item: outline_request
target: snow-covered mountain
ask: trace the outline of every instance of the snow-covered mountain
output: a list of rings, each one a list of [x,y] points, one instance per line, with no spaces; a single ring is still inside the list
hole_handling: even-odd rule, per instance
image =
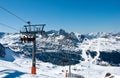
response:
[[[81,75],[86,78],[104,78],[106,74],[107,73],[111,73],[108,77],[115,76],[112,78],[119,78],[120,76],[116,76],[119,75],[120,67],[119,69],[120,63],[120,37],[120,33],[102,33],[104,32],[96,33],[82,34],[71,32],[69,33],[62,29],[58,31],[52,30],[45,33],[47,33],[49,37],[48,38],[44,38],[39,35],[37,35],[37,56],[36,54],[37,60],[37,74],[36,76],[30,75],[31,61],[32,43],[23,43],[19,40],[22,36],[23,35],[16,33],[0,33],[0,73],[0,77],[3,78],[7,78],[11,77],[16,78],[14,77],[23,78],[41,78],[39,77],[46,78],[61,78],[65,77],[66,69],[68,69],[68,65],[72,65],[71,69],[72,71],[72,75],[73,75],[77,76],[74,78],[81,78]]]
[[[61,65],[77,64],[78,63],[84,61],[86,62],[89,61],[92,63],[102,65],[110,65],[119,66],[120,64],[120,46],[120,33],[106,33],[102,32],[94,33],[82,34],[71,32],[69,33],[62,29],[58,30],[60,31],[53,30],[45,32],[47,33],[49,37],[48,38],[44,38],[39,35],[37,35],[37,58],[45,62],[50,62],[54,64]],[[31,57],[32,47],[32,43],[22,43],[19,38],[23,36],[21,34],[13,33],[1,33],[0,36],[0,43],[4,45],[5,47],[9,47],[12,50],[20,54],[24,54],[26,56]],[[61,63],[65,60],[69,61],[65,63],[66,64]],[[53,59],[55,60],[50,60]]]

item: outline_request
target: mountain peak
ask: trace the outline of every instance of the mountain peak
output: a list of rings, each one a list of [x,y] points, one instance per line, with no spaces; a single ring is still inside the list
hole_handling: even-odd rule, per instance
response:
[[[59,35],[68,35],[68,34],[64,29],[60,29],[58,32]]]

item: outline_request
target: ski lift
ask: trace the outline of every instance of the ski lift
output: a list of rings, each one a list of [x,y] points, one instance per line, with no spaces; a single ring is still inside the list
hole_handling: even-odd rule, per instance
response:
[[[28,36],[23,36],[23,38],[21,38],[21,41],[25,43],[27,42],[31,42],[35,40],[35,38],[33,37],[31,37],[27,35]]]

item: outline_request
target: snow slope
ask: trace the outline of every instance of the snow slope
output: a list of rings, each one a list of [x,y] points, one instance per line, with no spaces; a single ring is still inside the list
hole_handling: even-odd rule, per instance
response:
[[[11,49],[7,48],[5,48],[5,54],[6,52],[5,57],[2,58],[3,60],[12,62],[16,59],[14,58],[17,58],[17,54],[16,56],[15,54]]]
[[[69,69],[69,67],[67,66],[59,66],[48,63],[45,63],[38,60],[37,61],[36,65],[37,69],[37,73],[36,75],[32,75],[30,74],[31,66],[31,62],[32,62],[31,58],[26,58],[22,56],[18,57],[19,56],[15,56],[17,55],[9,49],[7,47],[6,52],[6,57],[5,55],[4,59],[0,59],[0,78],[64,78],[66,73],[65,71]],[[80,78],[80,74],[81,75],[86,78],[104,78],[105,74],[109,72],[109,73],[113,73],[111,74],[116,77],[113,78],[119,78],[120,76],[117,75],[120,75],[120,67],[105,66],[101,66],[93,64],[88,61],[89,62],[84,62],[79,64],[73,65],[71,67],[71,73],[72,73],[71,75],[72,77],[74,73],[74,77],[71,78]]]
[[[64,78],[65,76],[65,71],[68,70],[68,66],[63,66],[65,67],[53,65],[49,63],[45,63],[38,61],[37,62],[37,73],[36,75],[32,75],[30,74],[31,64],[31,59],[27,58],[18,58],[13,62],[11,62],[0,60],[0,78]],[[75,74],[84,76],[86,78],[104,78],[105,74],[109,72],[113,74],[115,77],[113,78],[119,78],[120,76],[117,75],[120,75],[119,70],[120,72],[120,67],[112,67],[110,66],[106,67],[94,65],[89,63],[90,64],[86,63],[81,63],[83,64],[78,64],[74,66],[70,66],[72,67],[72,71],[71,72]],[[77,78],[76,76],[75,78]]]

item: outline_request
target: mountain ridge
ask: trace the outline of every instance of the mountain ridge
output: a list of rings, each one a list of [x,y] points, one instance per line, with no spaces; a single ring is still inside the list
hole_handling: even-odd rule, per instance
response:
[[[53,30],[46,32],[49,36],[48,38],[44,38],[38,35],[37,36],[37,53],[39,54],[38,59],[42,60],[43,61],[50,62],[49,59],[53,59],[52,58],[48,56],[51,55],[54,57],[55,57],[55,54],[53,54],[51,52],[59,53],[57,54],[60,55],[60,59],[56,58],[54,59],[59,59],[55,61],[57,62],[58,60],[65,59],[62,57],[67,57],[65,58],[70,59],[72,54],[79,55],[80,58],[81,56],[81,59],[77,60],[79,58],[74,58],[74,60],[76,60],[80,62],[82,61],[86,61],[90,60],[92,62],[96,64],[101,64],[103,61],[108,63],[108,65],[116,65],[116,66],[120,65],[119,60],[116,64],[116,62],[114,62],[120,58],[113,57],[112,55],[112,58],[116,58],[111,60],[113,61],[109,61],[109,58],[110,58],[111,58],[111,54],[114,55],[115,52],[119,54],[120,54],[120,47],[119,49],[120,43],[120,36],[119,32],[117,33],[109,33],[99,32],[97,33],[81,34],[73,32],[71,32],[69,33],[62,29],[61,29],[57,31],[55,30]],[[31,57],[32,49],[32,43],[25,43],[23,44],[20,40],[21,34],[13,33],[7,33],[3,35],[1,39],[0,37],[0,43],[4,45],[5,47],[9,47],[12,50],[18,53],[24,54]],[[104,58],[103,55],[105,55],[106,57],[105,53],[111,53],[108,57],[109,57],[108,59]],[[51,54],[43,55],[42,55],[42,51],[43,52],[51,53]],[[64,56],[64,53],[68,53],[66,54],[70,56]],[[45,57],[49,57],[49,58],[47,61]],[[54,63],[52,64],[56,64],[58,63]],[[44,56],[43,57],[39,57],[42,56]],[[103,53],[105,54],[102,54]]]

